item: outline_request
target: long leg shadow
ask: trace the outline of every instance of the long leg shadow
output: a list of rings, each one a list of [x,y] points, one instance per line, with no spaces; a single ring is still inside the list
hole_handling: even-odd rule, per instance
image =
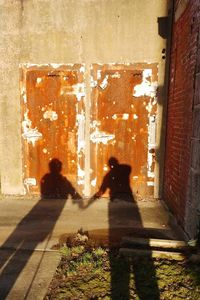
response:
[[[126,203],[126,198],[120,199],[120,202],[116,203],[109,202],[109,228],[110,257],[111,277],[111,299],[115,300],[120,299],[126,300],[133,299],[136,293],[140,300],[160,300],[159,292],[153,258],[149,246],[149,253],[144,257],[139,256],[135,255],[136,256],[127,257],[123,259],[120,257],[118,258],[113,250],[117,238],[116,235],[124,236],[122,235],[126,233],[126,226],[129,227],[129,221],[133,220],[136,222],[136,226],[140,228],[140,231],[142,231],[142,222],[139,210],[136,203]],[[121,224],[117,225],[121,227],[116,230],[116,226],[117,217]],[[133,232],[133,234],[137,234],[137,232]],[[119,201],[117,198],[116,201]]]
[[[118,258],[115,252],[116,241],[119,241],[119,237],[126,233],[128,228],[134,227],[139,228],[142,232],[142,221],[138,206],[134,200],[131,188],[129,182],[129,178],[131,171],[131,167],[128,165],[121,165],[116,158],[111,157],[108,162],[110,170],[103,179],[100,189],[91,199],[85,208],[93,203],[97,199],[102,196],[108,188],[110,195],[110,201],[108,206],[109,228],[109,238],[111,278],[111,283],[110,290],[111,288],[110,299],[117,300],[124,300],[135,299],[135,292],[140,300],[160,300],[153,258],[152,260],[151,250],[146,258],[141,260],[139,257],[125,258],[127,259]]]
[[[33,252],[39,243],[43,242],[51,233],[58,218],[61,213],[64,206],[67,200],[57,200],[56,210],[53,204],[53,212],[50,202],[49,206],[45,205],[44,200],[39,200],[36,204],[27,215],[23,218],[9,237],[6,241],[2,247],[2,249],[9,249],[4,256],[0,261],[0,267],[3,268],[0,277],[0,299],[5,299],[12,288],[15,282],[29,260]],[[40,219],[40,215],[44,216],[44,208],[45,210],[45,214],[50,216],[51,218],[46,217],[46,221]],[[28,251],[23,252],[24,258],[20,259],[22,249],[28,249]],[[33,224],[32,229],[30,224]]]
[[[7,252],[3,251],[3,254],[0,260],[0,266],[1,270],[0,279],[0,299],[5,299],[11,290],[18,277],[28,262],[32,254],[40,242],[45,242],[44,249],[47,245],[54,227],[64,207],[69,195],[76,198],[80,197],[71,184],[65,177],[60,174],[61,168],[61,162],[56,159],[53,160],[53,172],[50,168],[50,173],[46,174],[41,181],[41,190],[43,198],[49,198],[49,200],[43,199],[39,200],[26,216],[23,218],[2,246],[1,249],[7,249]],[[28,251],[23,251],[23,259],[21,259],[21,254],[23,249],[28,249]],[[59,173],[58,171],[57,167],[59,168]]]

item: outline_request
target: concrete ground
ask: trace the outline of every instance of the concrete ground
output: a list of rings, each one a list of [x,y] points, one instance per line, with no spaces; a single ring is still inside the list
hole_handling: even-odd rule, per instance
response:
[[[106,239],[110,244],[116,239],[120,240],[123,235],[128,235],[168,239],[183,240],[183,234],[161,202],[157,200],[146,200],[133,203],[118,200],[111,202],[104,198],[93,201],[86,199],[82,201],[75,201],[71,199],[65,200],[48,200],[17,198],[9,198],[0,199],[0,264],[1,268],[0,279],[0,299],[43,299],[53,275],[59,262],[59,253],[55,250],[55,245],[62,242],[68,234],[75,233],[80,229],[86,230],[96,238]]]

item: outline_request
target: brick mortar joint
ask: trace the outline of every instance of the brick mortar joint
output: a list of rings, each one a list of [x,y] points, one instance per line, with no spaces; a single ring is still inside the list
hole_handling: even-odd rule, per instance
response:
[[[196,175],[200,175],[200,171],[199,167],[198,169],[191,167],[190,169],[192,173]]]
[[[200,104],[195,104],[194,106],[194,110],[200,110]]]

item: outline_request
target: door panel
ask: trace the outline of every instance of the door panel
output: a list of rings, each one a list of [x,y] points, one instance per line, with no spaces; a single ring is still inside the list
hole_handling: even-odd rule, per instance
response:
[[[84,151],[83,147],[84,131],[84,100],[85,93],[84,89],[83,74],[84,66],[76,64],[67,66],[53,65],[38,67],[32,66],[23,68],[22,73],[22,128],[24,167],[24,182],[26,190],[29,192],[38,194],[40,190],[40,181],[44,174],[48,172],[48,164],[53,158],[57,158],[62,162],[63,166],[62,174],[67,177],[77,190],[81,192],[83,188],[84,180],[84,173],[79,171],[84,168]]]
[[[91,131],[90,135],[91,147],[91,185],[93,188],[93,192],[97,191],[101,184],[103,178],[109,169],[108,160],[111,156],[117,158],[120,164],[126,164],[130,165],[132,170],[130,180],[130,184],[135,195],[143,197],[153,195],[154,183],[155,140],[157,108],[157,101],[156,97],[157,85],[157,64],[107,65],[102,65],[94,64],[92,69],[91,80],[92,89],[91,104]]]
[[[108,159],[112,156],[118,159],[120,164],[127,164],[131,166],[130,185],[135,195],[142,197],[153,196],[154,186],[154,175],[156,136],[157,102],[156,92],[157,88],[157,64],[118,64],[92,65],[91,74],[90,132],[85,132],[85,119],[89,117],[85,115],[85,101],[84,66],[79,64],[69,65],[56,65],[52,64],[43,66],[24,66],[22,70],[21,90],[23,156],[24,176],[24,184],[27,192],[38,194],[40,190],[40,180],[48,171],[48,165],[52,158],[58,158],[63,164],[62,174],[67,177],[80,194],[82,193],[86,184],[91,184],[91,195],[97,191],[104,177],[109,170]],[[85,155],[90,152],[90,169],[84,168]],[[85,143],[88,136],[90,137],[90,151],[85,154]],[[85,174],[90,178],[90,182],[85,182]]]

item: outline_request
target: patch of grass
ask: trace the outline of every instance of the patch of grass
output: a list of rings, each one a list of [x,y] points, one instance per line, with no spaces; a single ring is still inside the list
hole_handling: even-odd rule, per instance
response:
[[[129,259],[119,256],[118,249],[105,249],[101,247],[96,247],[85,245],[70,247],[65,246],[60,249],[62,257],[56,273],[51,283],[47,294],[45,298],[47,300],[59,299],[72,300],[95,300],[100,299],[129,300],[133,299],[152,300],[179,300],[183,299],[196,300],[200,300],[200,265],[186,262],[169,261],[162,259],[152,259],[151,256],[147,257],[136,257]]]

